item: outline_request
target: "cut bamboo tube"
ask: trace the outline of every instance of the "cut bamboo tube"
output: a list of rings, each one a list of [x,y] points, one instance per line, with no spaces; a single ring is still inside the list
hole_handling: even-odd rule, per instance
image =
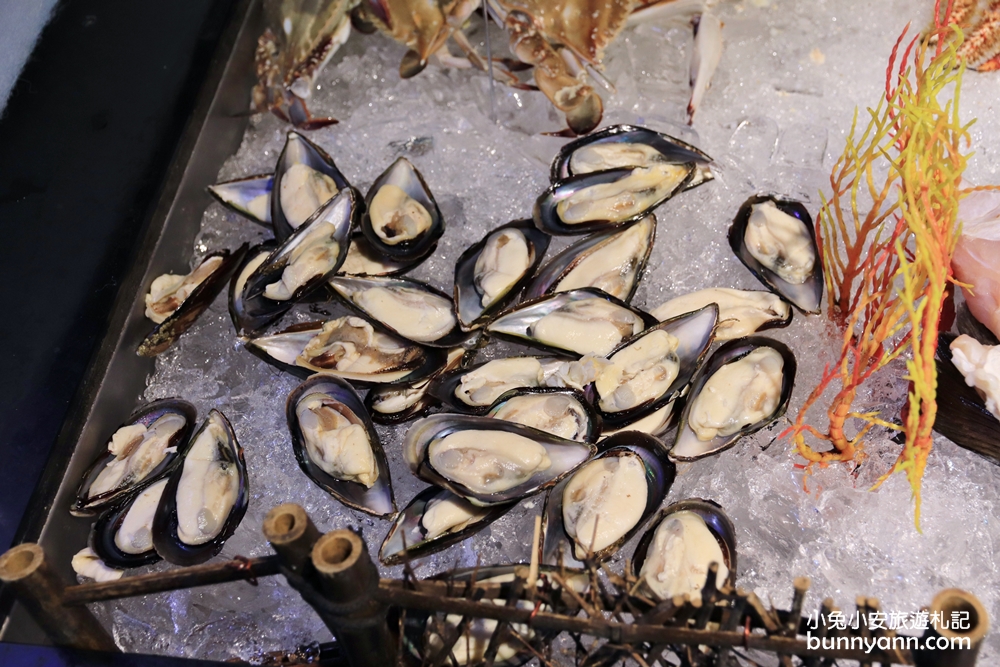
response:
[[[934,623],[925,633],[921,642],[925,646],[930,642],[934,642],[936,648],[931,650],[924,649],[913,651],[914,664],[918,667],[975,667],[981,643],[989,628],[989,617],[985,608],[976,596],[959,589],[946,589],[941,591],[934,597],[928,611],[931,619],[940,618],[944,620],[944,624]],[[965,629],[951,627],[954,612],[958,614],[958,619],[968,620]],[[961,640],[950,646],[946,645],[952,639]],[[967,640],[969,648],[962,648]]]
[[[303,508],[297,504],[287,503],[274,507],[265,517],[262,530],[266,538],[281,558],[283,563],[294,571],[301,572],[305,564],[309,562],[313,546],[321,535]]]

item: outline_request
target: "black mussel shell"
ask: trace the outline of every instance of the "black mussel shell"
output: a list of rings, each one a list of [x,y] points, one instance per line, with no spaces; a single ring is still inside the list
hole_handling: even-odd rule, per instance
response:
[[[989,345],[994,346],[1000,344],[1000,341],[992,331],[974,317],[969,309],[967,302],[963,301],[956,309],[956,327],[959,333],[971,336],[984,345]]]
[[[486,328],[487,335],[517,343],[528,345],[556,354],[573,356],[578,358],[589,352],[603,356],[596,347],[592,350],[582,351],[562,347],[551,341],[546,342],[534,337],[530,329],[544,317],[555,311],[574,303],[596,298],[604,300],[624,313],[629,313],[635,321],[641,325],[633,335],[622,338],[621,344],[641,331],[657,324],[657,320],[647,313],[632,307],[600,290],[592,288],[583,288],[549,295],[529,301],[523,302],[501,314],[489,323]],[[586,325],[588,335],[593,330],[593,322],[588,321]]]
[[[621,284],[614,289],[610,284],[593,281],[579,286],[598,288],[627,303],[630,302],[637,288],[652,249],[656,230],[656,218],[652,214],[637,223],[624,229],[618,229],[594,234],[574,243],[555,256],[542,267],[525,291],[524,300],[531,300],[558,291],[564,280],[588,259],[611,247],[619,240],[637,233],[641,235],[639,253],[632,256],[629,264],[618,267],[621,271],[614,274],[621,278]]]
[[[101,515],[93,526],[90,537],[90,547],[107,566],[122,569],[128,569],[158,562],[162,559],[153,546],[151,539],[152,524],[150,522],[150,544],[148,550],[136,554],[124,552],[116,542],[116,536],[136,501],[148,494],[154,493],[159,489],[154,498],[150,498],[149,502],[154,503],[153,510],[157,505],[168,479],[163,478],[136,494],[130,495],[119,504],[109,509]]]
[[[286,405],[286,416],[296,460],[304,473],[316,484],[342,503],[350,508],[376,516],[385,516],[396,512],[388,464],[375,428],[357,392],[345,381],[335,377],[317,375],[303,382],[290,393]],[[324,394],[351,413],[363,425],[373,452],[378,472],[377,478],[370,489],[360,482],[346,481],[335,477],[324,470],[310,457],[300,426],[297,410],[299,403],[311,394]],[[337,410],[349,418],[338,406]]]
[[[536,226],[541,230],[554,235],[567,235],[586,234],[624,227],[639,221],[687,186],[695,174],[694,163],[688,163],[680,178],[664,179],[662,190],[650,193],[645,205],[632,211],[630,215],[602,218],[598,217],[570,224],[564,220],[558,209],[559,204],[581,190],[620,181],[631,176],[642,167],[634,168],[613,169],[568,177],[553,184],[537,199],[533,211],[533,219]]]
[[[270,322],[289,310],[293,304],[304,299],[311,293],[324,288],[328,279],[334,275],[346,258],[350,231],[360,217],[359,193],[351,187],[339,193],[315,213],[313,217],[302,225],[279,246],[247,277],[239,297],[240,307],[245,314],[241,324],[248,326],[256,322]],[[312,276],[285,300],[273,300],[264,294],[269,285],[280,281],[293,253],[300,243],[305,242],[310,233],[319,225],[327,225],[329,233],[325,238],[337,244],[337,255],[331,268],[323,273]]]
[[[264,314],[254,317],[249,315],[243,301],[243,296],[247,281],[271,254],[277,246],[272,239],[251,248],[245,253],[244,258],[237,271],[233,272],[228,291],[228,305],[231,318],[238,333],[242,334],[262,329],[282,315],[281,311]]]
[[[430,409],[439,405],[438,399],[431,395],[428,390],[432,381],[444,373],[463,367],[475,356],[475,352],[459,347],[448,350],[446,361],[440,369],[425,377],[411,383],[381,387],[373,387],[367,393],[364,400],[364,405],[374,423],[385,425],[391,425],[405,422],[425,415]],[[396,399],[404,395],[406,399],[401,405]]]
[[[458,316],[463,327],[470,329],[480,327],[495,313],[500,311],[515,298],[522,288],[533,276],[541,263],[552,237],[535,228],[530,220],[517,220],[491,230],[482,239],[465,250],[456,263],[454,282],[454,299]],[[528,266],[520,278],[512,283],[506,291],[486,307],[482,306],[482,295],[475,285],[475,265],[491,237],[495,234],[509,229],[518,231],[524,236],[528,250]]]
[[[336,275],[341,276],[366,277],[384,277],[402,275],[415,268],[432,254],[433,247],[426,255],[407,259],[398,259],[385,256],[375,249],[360,230],[355,230],[351,236],[347,257]],[[359,271],[352,263],[352,258],[355,254],[366,263],[367,269]]]
[[[411,259],[428,256],[445,230],[445,224],[439,208],[430,190],[419,171],[405,157],[400,157],[376,179],[365,197],[365,203],[368,210],[361,223],[361,229],[369,243],[379,252],[390,257],[400,259]],[[381,188],[387,185],[393,185],[400,188],[411,198],[419,203],[430,216],[431,226],[416,238],[390,245],[375,231],[370,215],[372,202]]]
[[[243,339],[246,349],[273,366],[298,377],[305,378],[317,373],[329,376],[341,377],[357,387],[399,385],[414,382],[428,376],[445,364],[447,353],[445,349],[420,346],[381,332],[374,324],[359,316],[350,315],[366,322],[380,335],[390,336],[395,344],[417,351],[405,365],[389,366],[377,374],[364,374],[340,371],[335,368],[320,368],[307,365],[299,358],[307,344],[322,330],[326,322],[316,321],[297,324],[270,335]]]
[[[171,473],[156,510],[153,523],[153,542],[157,553],[170,563],[188,566],[202,563],[217,555],[242,521],[248,507],[249,497],[248,475],[243,451],[228,420],[221,412],[213,409],[198,431],[178,454],[178,463]],[[185,459],[197,443],[201,435],[206,432],[213,423],[222,429],[225,440],[214,442],[219,459],[235,469],[237,478],[237,494],[233,505],[218,534],[206,542],[194,545],[183,542],[178,534],[179,523],[177,493],[185,471]]]
[[[633,144],[646,146],[656,151],[659,155],[655,160],[674,164],[695,163],[695,174],[684,189],[690,189],[714,178],[708,166],[713,160],[701,150],[677,138],[645,128],[626,124],[612,126],[570,142],[563,146],[553,161],[550,171],[550,181],[555,182],[580,173],[590,173],[595,170],[574,170],[570,159],[582,148],[598,144]],[[644,166],[650,162],[642,159],[632,162],[624,161],[614,166],[625,167]]]
[[[693,378],[675,441],[670,450],[671,458],[678,461],[691,461],[722,452],[731,447],[742,437],[755,432],[772,423],[785,414],[793,386],[796,370],[796,360],[789,348],[776,340],[760,336],[753,336],[729,341],[718,348]],[[704,386],[711,376],[725,365],[738,361],[755,350],[764,347],[775,349],[783,360],[782,379],[779,398],[775,409],[770,415],[727,436],[719,435],[707,442],[700,441],[688,424],[690,412]]]
[[[280,194],[282,181],[287,171],[296,164],[303,164],[331,178],[339,191],[350,187],[348,181],[337,168],[332,159],[326,152],[297,132],[291,131],[287,136],[285,145],[278,159],[273,177],[272,196],[270,202],[271,220],[277,241],[282,242],[290,236],[295,230],[286,217],[281,204]],[[321,206],[325,203],[320,201]]]
[[[457,396],[456,390],[460,387],[463,377],[480,369],[493,361],[517,363],[515,360],[524,360],[528,359],[537,360],[539,374],[546,365],[559,362],[572,362],[572,358],[567,357],[561,358],[557,357],[527,356],[490,360],[470,365],[464,365],[459,369],[445,373],[434,379],[427,392],[453,411],[466,414],[479,415],[485,415],[490,409],[491,403],[495,401],[503,394],[512,389],[537,387],[537,375],[532,378],[536,381],[532,384],[517,382],[511,383],[509,388],[499,393],[488,403],[484,401],[482,405],[475,405],[467,404]],[[589,385],[583,393],[589,402],[592,391]]]
[[[620,426],[616,428],[605,425],[604,429],[601,434],[601,440],[626,431],[634,431],[644,433],[662,439],[676,424],[685,405],[686,387],[678,397],[650,413]]]
[[[208,192],[224,206],[242,215],[251,221],[267,227],[271,227],[271,206],[270,202],[274,178],[273,174],[262,174],[218,183],[207,187]]]
[[[632,574],[638,578],[657,529],[664,520],[672,514],[683,511],[689,511],[699,515],[720,546],[729,574],[727,581],[728,585],[734,585],[737,574],[737,547],[735,527],[720,505],[713,501],[696,498],[691,498],[673,503],[659,512],[637,544],[632,560]]]
[[[436,347],[453,347],[462,344],[474,335],[462,330],[454,310],[454,306],[450,296],[425,283],[413,279],[376,277],[371,278],[343,277],[335,277],[329,278],[329,285],[340,300],[350,308],[372,320],[378,321],[389,332],[418,344]],[[454,323],[448,331],[435,337],[420,335],[413,331],[405,330],[409,322],[418,322],[420,316],[413,305],[399,306],[386,313],[376,313],[355,300],[354,295],[370,289],[403,290],[412,294],[420,293],[436,308],[447,312]]]
[[[950,346],[956,335],[946,333],[939,336],[936,358],[938,390],[937,394],[938,410],[933,429],[959,446],[991,459],[995,463],[1000,464],[1000,422],[987,408],[984,400],[975,389],[967,384],[963,375],[952,362]]]
[[[485,417],[440,413],[422,419],[409,428],[403,443],[403,455],[412,472],[422,480],[446,489],[481,507],[507,503],[521,499],[550,487],[584,463],[597,450],[593,445],[562,439],[542,431],[502,420]],[[429,449],[435,441],[441,440],[456,432],[465,430],[507,432],[527,438],[543,446],[546,450],[551,462],[550,467],[536,472],[524,482],[510,488],[492,493],[478,492],[445,477],[435,469],[429,458]]]
[[[808,314],[820,313],[824,283],[822,256],[818,249],[813,221],[805,207],[797,201],[783,199],[767,195],[758,195],[750,198],[740,207],[728,233],[729,242],[733,251],[745,266],[766,286],[772,291],[788,301],[802,312]],[[781,211],[803,222],[808,232],[815,254],[815,261],[813,270],[804,283],[799,286],[788,282],[766,267],[751,255],[745,244],[745,234],[754,206],[769,200]]]
[[[144,489],[168,473],[177,462],[178,452],[168,452],[162,461],[142,479],[92,498],[88,497],[90,487],[108,463],[115,459],[115,455],[105,449],[84,475],[73,505],[69,512],[75,516],[93,516],[119,503],[125,498]],[[186,401],[171,398],[154,401],[138,408],[119,428],[139,423],[148,427],[165,414],[177,414],[185,420],[185,425],[170,438],[167,448],[175,447],[179,449],[188,439],[194,428],[197,417],[196,407]],[[111,442],[110,433],[105,442]]]
[[[638,531],[659,507],[669,491],[676,475],[675,465],[667,458],[666,450],[658,439],[649,435],[632,431],[624,431],[602,441],[598,446],[598,454],[587,465],[594,461],[607,458],[634,455],[640,458],[644,466],[647,489],[646,505],[640,518],[626,533],[612,544],[592,554],[593,559],[598,562],[608,559]],[[584,564],[576,558],[573,538],[566,532],[563,513],[563,497],[565,488],[574,477],[570,475],[550,490],[547,495],[543,516],[542,539],[540,558],[541,563],[577,568]]]
[[[222,262],[205,280],[201,282],[171,315],[150,332],[137,349],[137,354],[148,357],[158,355],[167,349],[186,331],[192,326],[197,319],[212,303],[241,265],[249,244],[245,243],[232,253],[227,250],[214,252],[206,256],[202,263],[214,257],[223,257]]]
[[[523,424],[544,431],[548,430],[536,425],[526,424],[520,420],[497,416],[502,410],[519,401],[550,398],[554,396],[561,396],[577,407],[583,415],[585,422],[582,426],[582,431],[574,434],[567,439],[590,443],[596,443],[602,431],[602,419],[583,392],[570,388],[546,387],[518,388],[506,392],[496,399],[486,412],[487,416]],[[558,433],[551,433],[560,437]]]
[[[601,397],[595,388],[595,406],[608,428],[620,428],[654,412],[679,397],[701,365],[708,350],[714,339],[714,332],[718,319],[718,306],[713,303],[698,310],[665,321],[646,329],[617,347],[606,358],[612,360],[615,355],[639,342],[645,337],[656,331],[664,331],[678,338],[679,344],[676,353],[679,363],[678,375],[663,393],[634,407],[618,411],[609,411],[602,408]]]
[[[379,561],[388,566],[399,565],[410,559],[421,558],[440,551],[472,536],[507,513],[516,503],[501,504],[485,508],[477,508],[483,515],[459,530],[445,533],[427,540],[427,532],[421,524],[427,505],[436,498],[444,499],[449,498],[465,501],[446,490],[432,486],[420,492],[397,516],[383,542],[379,552]]]

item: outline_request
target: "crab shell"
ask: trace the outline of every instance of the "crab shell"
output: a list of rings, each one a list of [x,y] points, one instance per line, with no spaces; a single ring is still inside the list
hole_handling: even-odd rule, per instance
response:
[[[295,457],[303,473],[318,486],[342,503],[350,508],[376,516],[386,516],[396,512],[388,464],[377,433],[360,397],[347,381],[334,377],[317,375],[300,384],[289,394],[286,404],[286,417]],[[320,393],[329,396],[347,408],[362,422],[375,458],[379,476],[370,489],[359,482],[341,480],[329,474],[315,463],[308,454],[296,411],[299,401],[313,393]]]
[[[623,431],[604,440],[598,446],[598,452],[592,461],[604,458],[635,455],[641,459],[644,467],[647,486],[647,497],[646,506],[638,522],[621,537],[609,546],[594,553],[593,558],[597,563],[606,560],[616,553],[647,521],[658,508],[669,491],[676,475],[676,467],[667,457],[665,448],[658,439],[650,435],[633,431]],[[566,531],[563,518],[563,492],[573,476],[569,476],[554,487],[547,494],[542,516],[542,543],[540,547],[540,563],[552,565],[561,565],[572,568],[581,568],[585,565],[576,559],[573,540]]]

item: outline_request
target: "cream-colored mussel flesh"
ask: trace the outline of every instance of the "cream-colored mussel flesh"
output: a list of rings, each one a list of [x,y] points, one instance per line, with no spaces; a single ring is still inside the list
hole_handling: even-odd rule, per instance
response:
[[[267,285],[263,293],[266,298],[278,301],[290,300],[296,291],[314,277],[329,273],[335,267],[340,251],[340,245],[333,236],[334,230],[332,223],[316,221],[290,252],[280,280]],[[345,197],[334,205],[338,210],[330,212],[331,220],[341,219],[347,214],[339,212],[339,208],[350,206],[351,202]]]
[[[425,532],[425,540],[431,540],[448,533],[454,533],[462,530],[471,524],[482,519],[490,512],[489,508],[478,507],[464,499],[449,492],[445,491],[430,500],[426,505],[421,520],[421,524]]]
[[[145,313],[146,317],[158,324],[163,322],[175,312],[199,285],[213,273],[223,261],[223,256],[213,256],[203,262],[190,273],[184,276],[172,274],[164,274],[153,280],[149,292],[145,297],[146,308]]]
[[[222,530],[237,499],[239,491],[239,472],[235,463],[222,454],[227,445],[228,435],[224,426],[210,416],[207,427],[203,429],[191,446],[183,462],[183,467],[176,494],[177,534],[181,542],[190,545],[199,545],[214,539]]]
[[[718,436],[728,436],[751,424],[758,422],[772,414],[780,401],[784,362],[779,352],[772,347],[759,347],[739,360],[723,365],[706,381],[691,407],[687,424],[701,441],[706,442]]]
[[[748,291],[724,288],[707,288],[669,300],[649,312],[661,322],[702,308],[713,302],[719,306],[719,316],[714,339],[720,341],[731,340],[749,335],[768,322],[789,320],[791,306],[776,295],[766,291]]]
[[[569,166],[572,173],[577,174],[589,173],[611,169],[651,165],[664,160],[663,153],[646,144],[619,142],[607,142],[603,143],[593,143],[576,149],[570,158]]]
[[[304,164],[299,163],[291,166],[282,177],[280,187],[280,203],[286,219],[292,228],[296,229],[312,216],[317,210],[333,198],[339,191],[337,185],[331,177]]]
[[[548,469],[552,462],[544,446],[519,434],[497,430],[484,430],[469,429],[454,432],[428,445],[428,459],[435,470],[447,479],[461,484],[474,493],[491,494],[502,492],[518,486],[529,480],[534,474]]]
[[[953,365],[963,374],[968,386],[974,387],[986,403],[986,409],[1000,420],[1000,346],[983,345],[969,335],[964,334],[957,337],[950,345]]]
[[[661,600],[668,600],[677,595],[689,594],[692,600],[701,600],[701,592],[706,580],[710,564],[714,562],[718,564],[716,587],[724,586],[729,574],[720,545],[704,521],[697,513],[685,510],[673,513],[664,518],[656,530],[640,572],[640,577]]]
[[[582,188],[557,203],[556,208],[559,217],[566,225],[605,220],[614,222],[628,219],[646,211],[673,191],[689,174],[690,166],[660,163],[645,167],[634,168],[629,175],[616,181]]]
[[[465,404],[476,407],[489,406],[506,391],[517,388],[539,386],[539,380],[542,367],[538,359],[533,357],[514,357],[490,361],[478,368],[463,375],[459,384],[455,389],[455,395]]]
[[[143,491],[132,503],[114,536],[114,544],[123,552],[129,554],[142,554],[153,548],[152,535],[152,523],[160,498],[168,480],[164,479],[153,484]]]
[[[543,394],[527,394],[511,397],[492,415],[493,418],[505,420],[538,429],[568,440],[583,440],[588,431],[589,417],[580,403],[570,396],[558,393]]]
[[[639,522],[646,507],[648,490],[644,464],[638,456],[633,454],[624,454],[620,456],[606,456],[593,460],[573,475],[563,490],[562,503],[563,523],[567,533],[574,540],[574,557],[579,560],[585,558],[588,552],[596,553],[610,546],[620,539]]]
[[[656,224],[655,217],[649,216],[605,241],[576,264],[562,279],[555,288],[554,292],[562,292],[584,287],[596,287],[617,298],[622,299],[627,298],[630,287],[635,284],[637,270],[648,249],[651,229]]]
[[[377,192],[370,203],[369,212],[372,228],[380,239],[387,244],[394,245],[417,238],[430,229],[433,223],[431,215],[422,203],[411,197],[399,186],[392,184],[384,184]]]
[[[650,332],[618,352],[609,359],[611,363],[602,369],[596,379],[595,386],[600,397],[599,406],[606,412],[617,412],[631,409],[663,395],[678,376],[680,365],[677,353],[680,342],[677,337],[661,329]]]
[[[350,298],[362,309],[378,320],[384,323],[407,338],[420,342],[434,341],[449,333],[458,322],[452,310],[452,301],[432,293],[414,288],[402,286],[385,287],[377,286],[366,289],[359,289],[350,294]]]
[[[531,263],[528,243],[523,233],[519,229],[510,228],[497,231],[490,235],[476,261],[474,269],[474,281],[476,289],[481,296],[481,305],[486,308],[507,293],[513,284],[522,277]]]
[[[375,484],[379,473],[374,453],[365,426],[349,408],[323,393],[313,393],[302,399],[296,407],[296,414],[309,458],[325,472],[338,479],[362,484],[369,488]]]
[[[788,283],[799,285],[804,284],[814,268],[816,257],[813,242],[805,223],[801,220],[782,211],[770,200],[752,206],[743,241],[751,255],[764,266],[772,271]]]
[[[97,476],[87,492],[90,498],[142,480],[163,461],[167,454],[176,450],[168,446],[172,437],[185,426],[187,420],[176,414],[166,414],[154,421],[148,428],[140,422],[119,428],[112,436],[108,449],[115,456]]]
[[[607,355],[624,340],[642,331],[644,324],[639,315],[599,297],[591,297],[570,302],[543,316],[529,327],[529,335],[539,342],[575,352],[582,355],[590,353],[602,356]]]
[[[362,376],[377,375],[384,381],[394,381],[412,372],[410,365],[421,354],[417,346],[407,346],[391,336],[375,331],[371,324],[359,317],[347,316],[326,322],[323,327],[305,346],[295,363],[304,367],[322,370],[334,370],[346,376]]]

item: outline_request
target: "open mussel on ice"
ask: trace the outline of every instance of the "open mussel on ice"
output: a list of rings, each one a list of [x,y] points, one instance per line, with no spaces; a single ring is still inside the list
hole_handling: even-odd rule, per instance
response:
[[[387,461],[376,431],[358,394],[345,380],[317,374],[294,389],[287,399],[286,415],[296,461],[308,478],[346,506],[376,516],[386,516],[396,511]]]
[[[153,520],[168,479],[162,478],[137,494],[129,497],[100,516],[93,526],[90,537],[90,547],[104,564],[112,568],[128,569],[157,562],[162,558],[156,550],[153,543]]]
[[[405,259],[423,257],[431,253],[445,229],[445,223],[434,197],[419,171],[406,158],[400,157],[376,179],[365,198],[366,212],[361,223],[361,229],[368,241],[382,254],[394,258]]]
[[[264,226],[271,226],[271,198],[274,180],[273,173],[250,176],[218,183],[208,186],[208,192],[226,207],[242,215],[251,221]]]
[[[516,423],[546,432],[564,439],[592,443],[596,441],[601,431],[602,423],[600,416],[582,392],[573,388],[541,387],[513,389],[499,396],[489,408],[486,414],[490,417]]]
[[[443,365],[426,376],[408,383],[373,387],[367,393],[364,400],[364,406],[375,423],[387,425],[400,423],[423,416],[428,411],[439,404],[439,400],[430,391],[431,384],[439,376],[462,367],[475,354],[462,347],[448,349]]]
[[[273,176],[272,194],[270,198],[270,219],[277,241],[282,242],[287,238],[341,191],[351,186],[335,164],[333,160],[325,151],[298,132],[292,131],[287,134],[286,142],[277,162]]]
[[[714,335],[716,341],[725,341],[747,336],[761,330],[787,326],[792,320],[792,307],[776,294],[766,291],[751,291],[723,288],[708,288],[675,297],[650,310],[650,314],[661,322],[701,308],[713,303],[719,307],[718,323]]]

